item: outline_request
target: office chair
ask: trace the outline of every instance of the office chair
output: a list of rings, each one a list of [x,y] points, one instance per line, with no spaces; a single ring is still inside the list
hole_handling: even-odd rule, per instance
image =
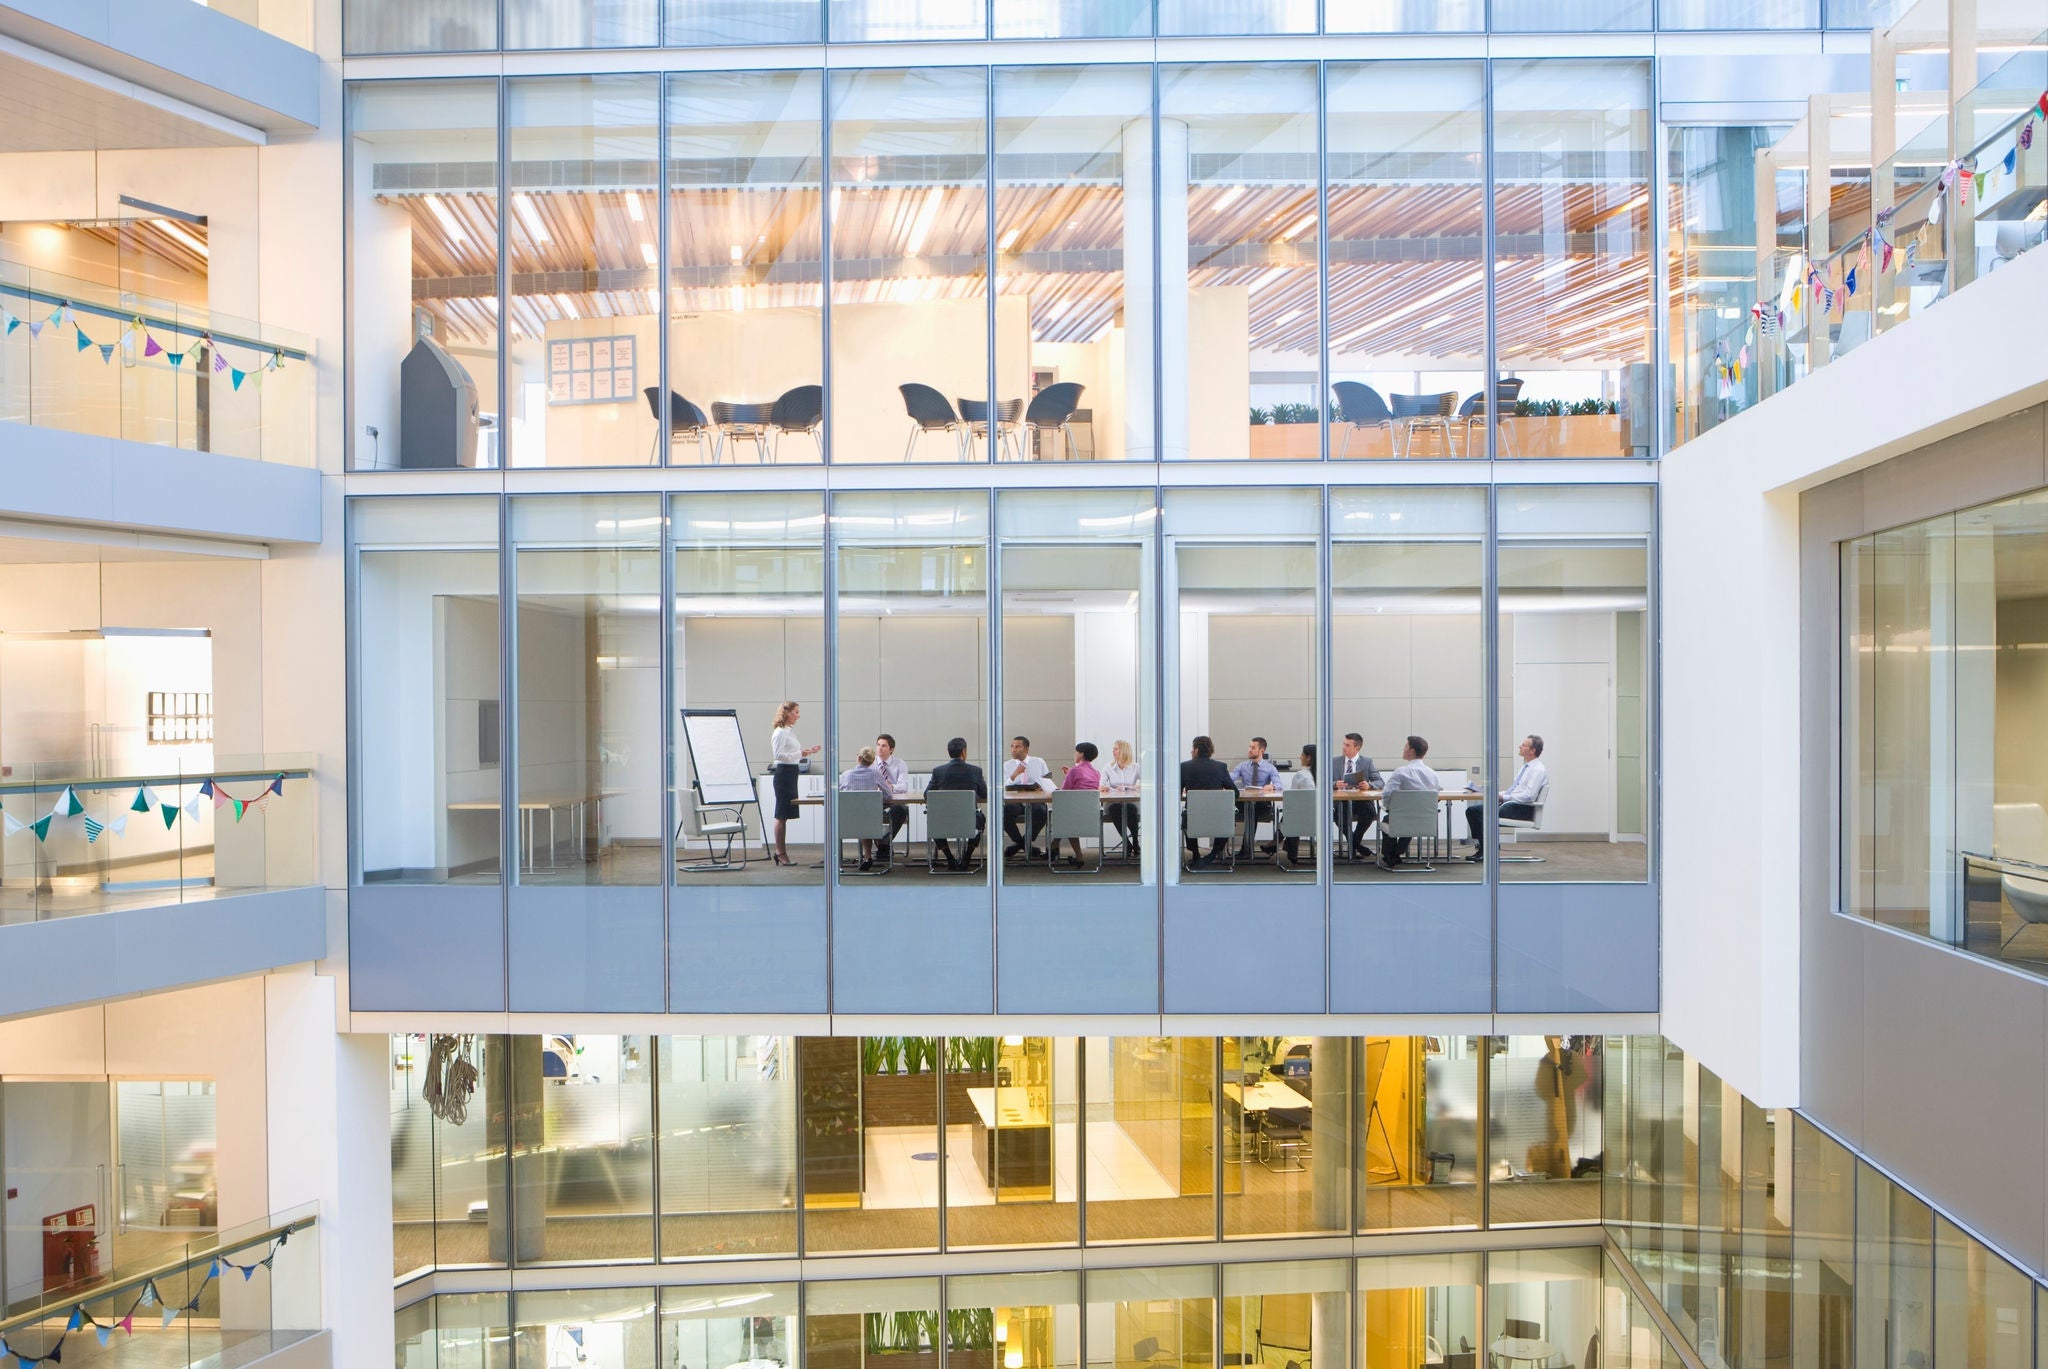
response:
[[[963,434],[959,418],[952,405],[941,392],[930,386],[916,383],[906,383],[898,386],[913,426],[907,442],[903,461],[912,460],[918,438],[926,433],[943,432],[953,436],[955,449],[954,460],[964,460]]]
[[[957,870],[937,865],[937,849],[940,842],[957,843],[964,858],[967,846],[978,836],[976,795],[970,790],[928,790],[925,794],[928,874],[972,874],[981,868],[972,859],[963,859],[962,868]]]
[[[1050,796],[1050,810],[1046,831],[1048,838],[1048,867],[1055,873],[1100,873],[1103,863],[1103,808],[1098,791],[1089,790],[1058,790]],[[1081,870],[1063,870],[1059,862],[1060,842],[1066,838],[1091,839],[1096,843],[1096,860],[1093,867]]]
[[[1502,454],[1511,454],[1514,443],[1514,428],[1502,421],[1514,413],[1524,381],[1518,377],[1496,381],[1491,416],[1483,391],[1468,396],[1456,413],[1464,430],[1467,457],[1477,455],[1484,449],[1475,446],[1472,429],[1487,423],[1490,417],[1501,437],[1500,450]]]
[[[1536,1340],[1541,1339],[1541,1323],[1534,1320],[1510,1318],[1504,1321],[1503,1334],[1511,1339]]]
[[[1502,841],[1505,845],[1505,833],[1517,831],[1540,831],[1543,824],[1543,813],[1550,789],[1550,781],[1547,775],[1531,806],[1534,811],[1533,818],[1527,819],[1497,817],[1497,826],[1503,834]],[[1502,863],[1544,863],[1545,858],[1540,856],[1508,856],[1497,853],[1497,859]]]
[[[1235,837],[1236,833],[1237,795],[1234,789],[1190,791],[1185,798],[1184,835],[1198,844],[1203,840],[1222,841],[1228,862],[1218,866],[1212,854],[1210,866],[1200,868],[1188,862],[1183,848],[1183,869],[1193,873],[1211,871],[1234,872],[1236,858]]]
[[[1034,396],[1024,414],[1028,450],[1036,455],[1038,436],[1045,431],[1057,432],[1062,440],[1062,459],[1072,459],[1073,441],[1068,425],[1078,407],[1085,386],[1072,382],[1060,382],[1046,387]]]
[[[1274,819],[1274,840],[1279,849],[1279,854],[1285,855],[1285,843],[1290,840],[1307,843],[1310,848],[1310,862],[1312,867],[1317,824],[1312,816],[1314,790],[1287,790],[1284,795]]]
[[[1396,873],[1432,873],[1436,869],[1431,863],[1414,864],[1404,861],[1400,866],[1389,866],[1384,858],[1389,840],[1402,838],[1434,840],[1437,836],[1438,795],[1430,790],[1390,790],[1383,795],[1379,826],[1382,856],[1380,867]]]
[[[1372,387],[1359,382],[1343,381],[1332,384],[1338,420],[1348,426],[1337,456],[1343,457],[1352,432],[1368,428],[1384,429],[1392,434],[1396,418],[1383,397]]]
[[[779,461],[779,441],[781,436],[794,433],[808,434],[812,437],[822,461],[823,389],[818,385],[804,385],[787,390],[771,406],[768,422],[775,435],[776,449],[772,459]]]
[[[840,848],[842,874],[886,875],[893,867],[893,846],[888,845],[888,827],[884,796],[878,791],[839,791],[837,805],[838,826],[837,839]],[[885,844],[885,855],[879,868],[865,871],[845,868],[843,848],[847,840],[868,840]]]
[[[694,441],[698,444],[701,462],[705,441],[710,435],[710,421],[702,410],[672,390],[669,397],[669,436],[671,451],[678,441]],[[654,460],[660,441],[659,425],[661,420],[659,387],[649,386],[643,392],[657,424],[657,432],[650,453],[650,465]],[[712,449],[713,464],[718,459],[715,443]]]
[[[1453,391],[1430,395],[1394,395],[1392,402],[1394,418],[1400,426],[1396,430],[1398,436],[1405,437],[1405,443],[1397,443],[1396,456],[1412,456],[1418,434],[1434,432],[1442,437],[1445,456],[1456,457],[1452,421],[1458,402],[1457,392]]]
[[[772,413],[772,405],[749,403],[713,402],[712,411],[713,422],[723,437],[734,443],[750,442],[756,447],[757,465],[767,464],[768,423]]]
[[[990,422],[990,406],[987,402],[962,397],[958,401],[958,411],[967,431],[966,444],[970,456],[973,440],[984,434],[989,434],[991,460],[1001,460],[1025,405],[1021,399],[1002,401],[994,405],[994,421]]]

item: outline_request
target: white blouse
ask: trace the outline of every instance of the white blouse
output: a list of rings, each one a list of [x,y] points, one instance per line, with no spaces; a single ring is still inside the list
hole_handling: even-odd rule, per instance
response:
[[[1128,765],[1105,764],[1101,770],[1101,788],[1105,790],[1137,789],[1139,782],[1139,768],[1135,761]]]
[[[803,759],[802,745],[792,727],[782,726],[773,729],[771,736],[771,752],[774,764],[801,764]]]

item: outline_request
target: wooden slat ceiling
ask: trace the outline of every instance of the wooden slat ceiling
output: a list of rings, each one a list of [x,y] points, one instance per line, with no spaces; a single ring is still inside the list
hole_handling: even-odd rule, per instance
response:
[[[1605,365],[1647,358],[1650,311],[1648,190],[1635,181],[1549,179],[1500,185],[1496,198],[1498,325],[1502,358]],[[1482,189],[1472,180],[1333,183],[1330,192],[1330,338],[1338,355],[1438,358],[1468,366],[1484,351]],[[653,191],[536,189],[517,192],[509,230],[513,328],[536,337],[553,318],[642,315],[658,310]],[[737,182],[671,193],[671,310],[818,306],[821,196],[815,187]],[[1125,199],[1112,178],[1001,185],[994,195],[998,290],[1030,297],[1037,341],[1086,341],[1099,335],[1121,311]],[[850,186],[832,192],[835,295],[841,302],[977,297],[985,290],[989,201],[978,187],[941,183]],[[1315,194],[1311,185],[1209,181],[1189,188],[1189,284],[1249,286],[1252,348],[1313,358],[1317,335]],[[498,202],[490,192],[389,190],[380,198],[405,205],[412,221],[414,295],[457,335],[479,340],[494,331]]]

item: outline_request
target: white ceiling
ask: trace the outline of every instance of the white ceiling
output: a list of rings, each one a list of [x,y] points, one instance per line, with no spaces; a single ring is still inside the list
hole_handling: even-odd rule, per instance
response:
[[[233,125],[192,108],[188,114],[178,103],[98,73],[68,71],[75,64],[21,45],[0,42],[0,152],[247,146],[251,139],[233,131]]]

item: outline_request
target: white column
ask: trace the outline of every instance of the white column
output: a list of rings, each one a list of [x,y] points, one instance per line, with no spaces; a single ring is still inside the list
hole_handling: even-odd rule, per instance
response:
[[[1895,202],[1895,172],[1888,160],[1897,152],[1896,89],[1896,43],[1889,28],[1872,34],[1870,69],[1871,115],[1871,216],[1874,229],[1878,212]],[[1896,293],[1893,274],[1884,270],[1882,246],[1872,243],[1874,275],[1868,292],[1873,314],[1891,304]],[[1873,334],[1882,321],[1873,318]],[[1884,236],[1890,240],[1894,235],[1887,229]]]
[[[1830,96],[1823,92],[1809,95],[1807,120],[1808,148],[1806,203],[1806,236],[1808,262],[1818,265],[1831,251],[1830,204],[1831,179]],[[1827,363],[1830,351],[1830,313],[1812,298],[1809,290],[1806,312],[1808,341],[1808,369],[1815,370]]]
[[[1148,120],[1126,124],[1123,143],[1125,324],[1126,345],[1124,440],[1127,459],[1183,458],[1187,455],[1188,313],[1187,271],[1188,127],[1184,122],[1165,118],[1160,121],[1156,188],[1152,127]],[[1162,403],[1162,430],[1154,440],[1152,399],[1156,388]],[[1152,269],[1155,223],[1158,242],[1157,270]],[[1152,321],[1156,310],[1160,324],[1155,335]]]
[[[1975,102],[1970,95],[1977,83],[1978,33],[1978,0],[1948,0],[1948,40],[1949,160],[1964,156],[1975,142]],[[1943,217],[1948,244],[1950,289],[1957,289],[1973,280],[1976,273],[1976,196],[1972,193],[1966,207],[1958,204],[1958,196],[1952,191]]]

